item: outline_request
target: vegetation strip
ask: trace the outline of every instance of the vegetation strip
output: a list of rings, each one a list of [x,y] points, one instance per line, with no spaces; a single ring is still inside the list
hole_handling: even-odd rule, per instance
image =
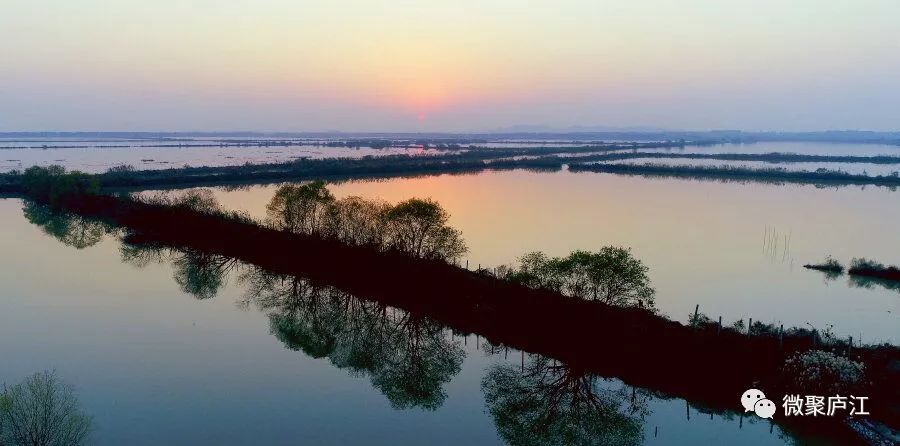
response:
[[[609,153],[572,157],[572,162],[591,161],[609,161],[652,158],[657,159],[698,159],[732,161],[753,161],[773,163],[858,163],[881,164],[900,164],[900,156],[889,156],[885,155],[869,156],[834,155],[816,155],[785,153],[767,153],[763,154],[741,153],[677,153],[655,152],[622,152],[618,153]]]
[[[352,177],[475,172],[488,169],[543,168],[560,170],[565,163],[565,158],[556,158],[548,155],[567,153],[592,153],[600,151],[614,151],[684,146],[685,142],[655,142],[651,143],[623,143],[577,146],[539,147],[513,149],[495,149],[483,148],[439,155],[391,155],[378,157],[313,159],[301,158],[292,162],[212,167],[189,167],[154,170],[137,170],[132,166],[118,166],[105,173],[92,175],[103,187],[116,188],[152,188],[176,185],[217,184],[230,184],[246,182],[304,180],[338,176]],[[23,172],[13,171],[0,174],[0,193],[22,193]],[[509,159],[513,157],[532,157],[529,159]],[[707,144],[701,141],[692,144]]]
[[[596,172],[631,175],[657,176],[671,178],[683,178],[763,181],[808,184],[863,185],[872,185],[892,187],[900,186],[900,178],[897,174],[886,176],[876,176],[856,174],[832,170],[802,171],[794,171],[781,168],[752,168],[729,166],[674,166],[650,163],[642,164],[617,164],[600,163],[596,164],[573,164],[568,167],[572,172]]]

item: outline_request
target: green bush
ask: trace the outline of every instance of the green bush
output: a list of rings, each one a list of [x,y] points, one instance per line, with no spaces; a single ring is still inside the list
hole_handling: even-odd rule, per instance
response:
[[[566,257],[555,257],[551,258],[540,252],[528,253],[519,259],[520,269],[508,275],[511,279],[529,287],[547,289],[582,299],[601,302],[614,306],[653,308],[655,291],[650,285],[647,267],[626,248],[607,246],[596,252],[575,251]]]
[[[34,199],[54,205],[65,199],[79,195],[96,194],[99,190],[99,182],[90,175],[77,171],[66,171],[62,166],[54,166],[45,167],[34,166],[25,170],[22,175],[22,187],[25,194]]]

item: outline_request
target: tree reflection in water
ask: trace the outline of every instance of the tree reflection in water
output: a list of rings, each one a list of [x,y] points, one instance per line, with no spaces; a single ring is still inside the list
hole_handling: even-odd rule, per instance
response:
[[[892,291],[900,292],[900,281],[896,281],[872,277],[857,275],[850,275],[848,282],[849,286],[858,288],[869,289],[883,288]]]
[[[447,398],[444,387],[461,369],[465,354],[460,341],[455,340],[448,329],[433,321],[377,302],[360,299],[336,288],[291,275],[279,275],[231,258],[192,249],[128,243],[139,238],[101,222],[73,215],[55,213],[42,206],[27,202],[23,210],[28,220],[59,241],[79,249],[91,246],[101,241],[106,234],[113,234],[122,241],[121,252],[123,261],[141,268],[152,263],[173,263],[174,279],[184,291],[200,299],[212,298],[224,287],[230,274],[240,272],[239,281],[246,289],[241,305],[245,307],[255,306],[268,316],[271,333],[287,347],[317,358],[323,358],[356,376],[368,376],[374,386],[398,409],[417,408],[436,410]],[[542,357],[535,356],[521,365],[497,361],[481,381],[486,404],[501,438],[513,446],[562,444],[573,445],[633,445],[643,442],[643,426],[651,395],[646,391],[624,387]],[[896,288],[876,280],[853,277],[852,286]]]
[[[492,367],[482,381],[487,407],[502,438],[512,446],[563,445],[636,445],[643,442],[643,419],[649,412],[647,407],[649,395],[635,388],[615,387],[611,383],[543,357],[533,357],[521,367],[509,364],[500,364]]]
[[[259,268],[250,267],[240,278],[248,287],[243,305],[252,304],[269,315],[271,332],[288,347],[318,358],[326,357],[337,367],[350,370],[356,376],[369,376],[373,386],[384,394],[394,408],[403,409],[417,407],[433,410],[441,406],[447,396],[443,386],[459,373],[465,354],[459,342],[453,339],[448,330],[433,321],[376,303],[362,300],[331,287],[318,286],[298,277],[272,274]]]
[[[120,251],[122,260],[126,263],[142,268],[152,263],[160,263],[170,262],[174,268],[173,277],[175,281],[184,292],[200,300],[214,298],[227,282],[228,274],[238,267],[239,263],[236,259],[194,250],[176,250],[150,245],[136,245],[123,242]]]
[[[67,245],[78,249],[82,249],[93,246],[100,242],[105,235],[113,231],[111,227],[98,220],[88,219],[74,214],[62,213],[53,210],[48,206],[31,201],[25,201],[23,212],[26,219],[31,223],[39,227],[47,234]]]

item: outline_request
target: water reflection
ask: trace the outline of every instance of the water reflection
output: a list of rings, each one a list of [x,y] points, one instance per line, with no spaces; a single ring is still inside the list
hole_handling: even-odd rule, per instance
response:
[[[112,228],[100,221],[89,219],[76,215],[55,212],[45,205],[27,201],[23,208],[23,214],[29,222],[39,227],[47,234],[67,245],[79,249],[83,249],[95,245],[101,241],[105,235],[111,232]]]
[[[852,287],[868,289],[873,289],[882,288],[888,290],[900,292],[900,282],[872,277],[854,275],[850,275],[847,283]]]
[[[443,388],[460,370],[465,355],[459,341],[453,339],[446,329],[433,321],[376,303],[361,300],[332,287],[318,286],[298,277],[271,274],[259,268],[249,267],[240,280],[248,286],[243,306],[253,305],[268,315],[271,332],[289,349],[301,351],[314,358],[328,358],[336,367],[349,370],[355,376],[368,376],[373,386],[386,396],[394,408],[403,409],[416,407],[433,410],[441,406],[448,395]]]
[[[643,422],[649,411],[647,404],[648,396],[645,391],[620,385],[613,385],[599,378],[544,357],[534,356],[520,368],[509,364],[495,365],[489,370],[482,383],[487,406],[500,435],[508,444],[516,446],[537,445],[637,445],[643,443]]]
[[[432,411],[445,406],[448,398],[447,386],[461,371],[466,355],[463,343],[447,328],[432,320],[375,302],[358,298],[336,288],[296,276],[277,274],[227,258],[188,250],[123,242],[120,252],[125,262],[140,267],[155,263],[170,263],[174,269],[174,279],[185,292],[200,298],[213,298],[230,282],[240,285],[243,293],[238,305],[244,309],[254,308],[267,315],[270,333],[289,349],[317,358],[325,358],[336,367],[348,371],[352,376],[366,377],[395,409],[421,409]],[[646,419],[653,414],[653,402],[660,399],[654,393],[593,375],[538,355],[528,355],[527,361],[497,362],[489,367],[481,382],[486,408],[501,439],[512,445],[586,444],[642,444],[648,435]],[[126,234],[111,232],[124,241],[129,239]],[[60,226],[76,225],[71,221]],[[71,238],[56,238],[64,242]]]
[[[163,263],[167,261],[171,263],[174,269],[173,277],[175,281],[185,293],[189,294],[200,300],[213,298],[226,283],[228,273],[235,269],[238,263],[235,259],[191,249],[172,250],[152,245],[134,245],[123,241],[120,251],[123,262],[142,268],[151,263]]]
[[[368,377],[373,387],[385,396],[393,408],[435,410],[441,407],[447,398],[445,387],[461,370],[466,355],[462,342],[452,331],[433,320],[375,302],[361,299],[331,286],[318,284],[297,276],[277,274],[221,256],[204,254],[199,252],[122,242],[122,260],[139,267],[155,262],[170,262],[174,269],[174,279],[185,292],[199,298],[213,298],[233,272],[245,292],[237,306],[245,309],[254,308],[267,315],[271,334],[289,348],[315,358],[327,358],[335,367],[349,371],[352,376]],[[482,382],[487,408],[501,437],[511,445],[600,444],[633,445],[643,442],[643,420],[650,412],[648,406],[649,392],[606,380],[542,356],[523,353],[521,366],[503,361],[490,367]]]

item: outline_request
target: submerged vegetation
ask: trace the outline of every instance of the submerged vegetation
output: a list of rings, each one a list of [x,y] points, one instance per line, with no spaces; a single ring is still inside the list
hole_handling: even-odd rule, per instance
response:
[[[783,153],[755,154],[694,154],[655,152],[651,150],[712,144],[716,141],[662,141],[655,142],[607,143],[595,142],[590,144],[510,148],[466,147],[443,143],[430,145],[442,151],[435,154],[370,156],[359,158],[331,158],[319,159],[301,158],[288,162],[211,167],[188,167],[154,170],[138,170],[128,165],[117,166],[104,173],[92,175],[69,173],[86,187],[142,189],[181,185],[234,184],[253,182],[273,182],[344,178],[381,177],[476,172],[486,170],[521,169],[558,170],[568,167],[573,171],[580,171],[704,178],[735,179],[787,182],[900,186],[900,173],[878,176],[855,174],[834,170],[798,171],[776,168],[753,169],[729,166],[677,166],[654,164],[618,164],[597,162],[645,158],[660,158],[713,159],[778,163],[797,162],[820,162],[900,164],[900,156],[855,156],[803,155]],[[33,167],[24,172],[14,171],[0,174],[0,193],[27,193],[29,171],[38,172],[49,170],[62,171],[61,167]]]
[[[896,266],[888,266],[876,261],[864,258],[855,258],[851,260],[850,267],[846,270],[850,277],[850,285],[862,288],[871,288],[878,286],[891,290],[900,290],[900,269]],[[844,268],[841,263],[829,256],[824,263],[816,264],[810,264],[804,265],[804,268],[818,270],[824,272],[829,279],[834,279],[844,273]]]
[[[748,161],[774,163],[853,163],[876,164],[895,164],[900,165],[900,156],[879,155],[875,156],[831,155],[819,155],[771,152],[773,153],[678,153],[633,151],[629,152],[603,153],[573,157],[573,161],[612,161],[636,159],[687,159],[733,161]]]
[[[815,264],[807,264],[803,265],[804,268],[816,270],[834,274],[838,275],[844,273],[844,266],[838,261],[831,256],[827,256],[825,260],[821,263]]]
[[[863,276],[887,280],[900,281],[900,269],[896,266],[887,266],[875,261],[863,258],[854,258],[847,272],[852,275]]]
[[[854,174],[838,170],[818,169],[814,171],[800,171],[781,168],[753,168],[723,165],[719,166],[701,166],[697,165],[681,166],[667,165],[655,163],[632,164],[595,163],[590,164],[570,164],[569,169],[575,172],[596,172],[631,175],[641,175],[680,178],[713,179],[728,180],[753,180],[794,183],[813,184],[845,184],[886,186],[894,188],[900,185],[900,174],[896,173],[889,175],[872,175]]]

